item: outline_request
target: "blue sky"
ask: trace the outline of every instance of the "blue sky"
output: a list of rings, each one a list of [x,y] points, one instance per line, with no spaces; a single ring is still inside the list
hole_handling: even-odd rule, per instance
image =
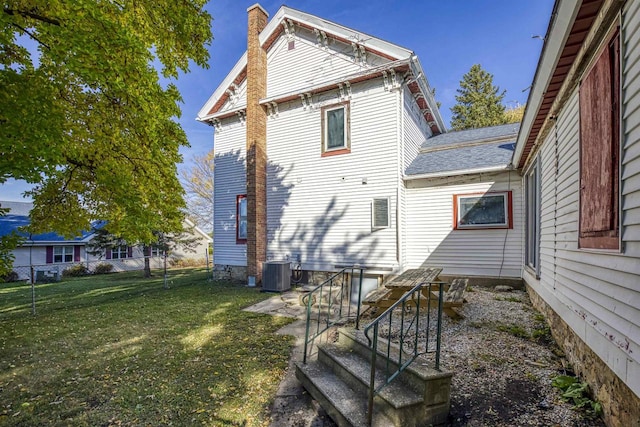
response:
[[[290,0],[286,5],[388,41],[414,51],[419,57],[431,86],[436,89],[436,99],[442,103],[441,113],[448,126],[460,80],[473,64],[479,63],[494,76],[494,84],[507,91],[503,102],[509,106],[526,103],[528,94],[542,46],[542,40],[531,36],[544,36],[546,31],[553,5],[553,0],[424,0],[402,1],[374,0],[365,1],[333,0],[316,1],[306,0]],[[210,47],[210,69],[192,68],[190,73],[181,75],[176,82],[184,100],[180,122],[188,137],[191,147],[182,151],[185,162],[180,168],[188,167],[192,156],[203,155],[213,148],[213,129],[194,120],[198,111],[244,52],[246,47],[247,8],[256,1],[212,0],[206,7],[213,17],[212,28],[214,39]],[[26,188],[22,183],[10,182],[0,188],[0,200],[21,200],[20,193]],[[281,1],[262,1],[261,5],[272,17],[283,3]]]

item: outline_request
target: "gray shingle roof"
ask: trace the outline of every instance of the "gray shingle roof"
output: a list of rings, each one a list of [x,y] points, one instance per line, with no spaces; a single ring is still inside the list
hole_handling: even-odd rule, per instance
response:
[[[516,139],[520,124],[509,124],[497,126],[446,133],[430,138],[422,144],[421,151],[405,172],[406,176],[411,176],[438,173],[463,171],[493,167],[506,166],[510,164],[513,154]]]

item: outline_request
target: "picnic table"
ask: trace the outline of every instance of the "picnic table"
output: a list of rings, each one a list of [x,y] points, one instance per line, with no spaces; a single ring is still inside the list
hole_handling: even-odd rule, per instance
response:
[[[386,309],[393,305],[397,301],[406,293],[420,283],[431,284],[431,286],[422,288],[422,293],[425,298],[420,304],[426,304],[430,297],[432,304],[437,306],[437,302],[439,297],[438,293],[442,285],[444,291],[449,291],[449,285],[439,280],[439,276],[443,268],[433,267],[421,268],[407,270],[381,287],[370,293],[364,299],[362,303],[378,310],[375,313],[380,314]],[[456,279],[452,282],[453,287],[451,295],[445,293],[443,311],[448,315],[455,318],[461,316],[453,309],[462,305],[462,296],[467,284],[467,279]]]

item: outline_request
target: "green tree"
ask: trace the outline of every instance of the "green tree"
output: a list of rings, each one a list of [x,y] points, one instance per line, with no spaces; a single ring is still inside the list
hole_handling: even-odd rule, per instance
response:
[[[480,64],[476,64],[471,67],[469,72],[465,74],[460,82],[460,87],[457,91],[456,100],[458,103],[451,108],[453,115],[451,122],[451,127],[455,130],[460,130],[505,124],[504,115],[505,108],[502,102],[505,95],[506,91],[500,92],[499,87],[493,85],[493,75],[484,70]]]
[[[514,107],[505,109],[504,116],[504,124],[513,123],[520,123],[523,118],[526,106],[527,105],[517,105]]]
[[[182,172],[182,184],[186,192],[187,213],[200,229],[210,233],[213,229],[213,200],[214,178],[214,149],[205,155],[193,157],[193,164],[191,168]]]
[[[185,204],[175,165],[182,160],[178,148],[188,145],[185,133],[175,119],[180,116],[180,94],[171,80],[188,71],[190,61],[206,68],[208,57],[207,44],[211,41],[210,16],[203,8],[206,0],[67,1],[63,0],[7,0],[0,15],[0,184],[10,178],[23,179],[36,185],[31,194],[35,202],[31,215],[31,232],[54,231],[70,236],[89,228],[91,218],[107,220],[111,232],[131,241],[150,242],[154,240],[154,231],[176,231],[181,229]],[[169,84],[161,84],[160,72]]]

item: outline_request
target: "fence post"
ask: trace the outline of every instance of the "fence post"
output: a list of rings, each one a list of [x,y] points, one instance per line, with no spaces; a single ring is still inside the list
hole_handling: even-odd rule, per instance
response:
[[[32,315],[36,316],[36,307],[35,290],[34,269],[32,265],[30,265],[31,286],[32,294]]]

